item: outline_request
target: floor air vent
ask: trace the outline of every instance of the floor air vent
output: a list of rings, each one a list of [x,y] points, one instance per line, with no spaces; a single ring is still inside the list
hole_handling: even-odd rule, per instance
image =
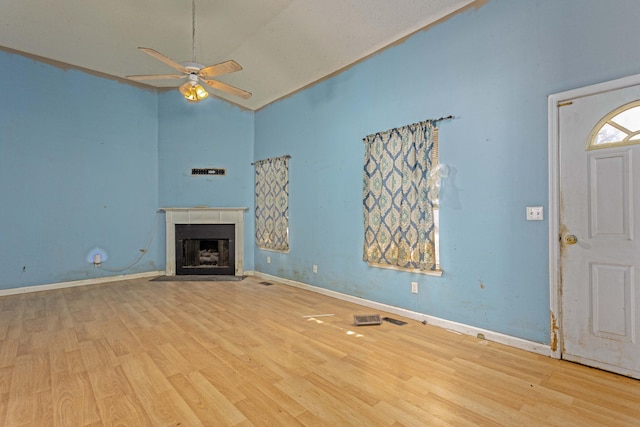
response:
[[[402,326],[403,325],[407,324],[407,322],[388,317],[385,317],[381,320],[387,321],[387,322]]]
[[[354,315],[354,323],[356,326],[373,325],[379,325],[383,322],[382,321],[379,314],[375,314],[371,315]]]
[[[274,284],[272,283],[267,281],[258,282],[261,283],[259,284],[266,286],[270,286]]]

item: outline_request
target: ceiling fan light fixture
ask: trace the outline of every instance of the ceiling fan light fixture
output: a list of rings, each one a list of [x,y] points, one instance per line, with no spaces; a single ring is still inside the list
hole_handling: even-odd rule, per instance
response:
[[[191,82],[191,85],[184,85],[188,87],[181,87],[180,91],[186,100],[192,102],[198,102],[208,97],[209,93],[205,90],[203,86],[195,82]]]
[[[202,85],[197,84],[197,85],[193,87],[194,92],[195,91],[198,98],[200,100],[207,98],[209,95],[209,94],[204,88]]]
[[[198,102],[199,100],[197,97],[197,95],[193,89],[189,89],[184,95],[184,96],[187,101],[194,102]]]

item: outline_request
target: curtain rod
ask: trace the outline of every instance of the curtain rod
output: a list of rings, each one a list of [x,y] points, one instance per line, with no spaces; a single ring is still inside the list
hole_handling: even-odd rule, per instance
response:
[[[436,122],[448,120],[452,120],[456,117],[452,115],[447,115],[449,116],[443,116],[437,119],[429,119],[409,125],[401,126],[401,127],[417,125],[419,124],[427,121]],[[381,133],[387,132],[390,130],[396,129],[398,128],[393,128],[386,131],[380,132],[376,132],[376,134]],[[366,141],[367,137],[363,138],[363,141]]]
[[[287,159],[291,158],[291,155],[285,155],[277,157],[274,158],[279,158],[279,157],[283,158],[287,158]],[[253,162],[249,164],[252,165],[252,166],[256,164],[256,162]],[[269,159],[265,159],[263,160],[267,160]]]

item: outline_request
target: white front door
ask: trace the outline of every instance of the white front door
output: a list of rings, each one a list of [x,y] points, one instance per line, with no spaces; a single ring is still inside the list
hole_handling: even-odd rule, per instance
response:
[[[630,376],[640,378],[640,268],[640,145],[633,144],[640,136],[634,135],[624,144],[601,145],[598,149],[586,149],[595,126],[609,114],[640,99],[640,86],[633,86],[574,99],[559,108],[560,198],[560,263],[562,358]],[[610,133],[629,134],[628,129],[635,126],[625,117],[608,125]]]

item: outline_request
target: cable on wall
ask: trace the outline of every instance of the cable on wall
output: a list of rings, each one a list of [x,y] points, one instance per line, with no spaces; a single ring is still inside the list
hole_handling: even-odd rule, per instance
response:
[[[148,251],[151,244],[156,234],[157,230],[157,226],[161,212],[157,212],[156,215],[151,233],[144,249],[140,250],[141,253],[129,264],[121,268],[113,269],[102,267],[100,264],[95,267],[103,271],[112,272],[122,272],[127,270],[136,265],[144,256]]]

